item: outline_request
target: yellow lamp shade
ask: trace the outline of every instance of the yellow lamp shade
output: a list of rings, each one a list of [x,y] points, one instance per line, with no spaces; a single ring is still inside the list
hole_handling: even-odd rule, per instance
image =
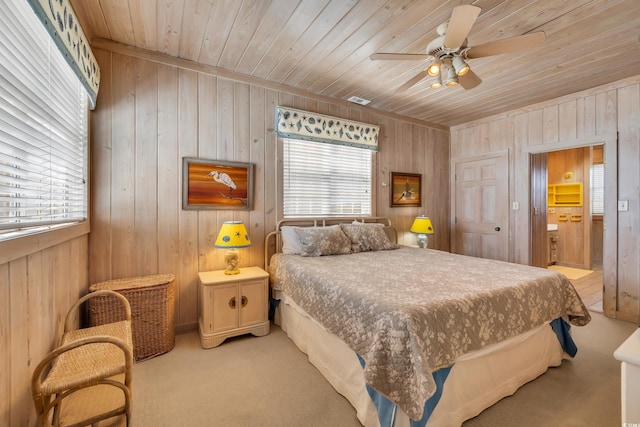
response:
[[[419,234],[434,234],[434,230],[431,221],[429,217],[420,216],[415,219],[410,230],[411,232]]]
[[[220,230],[214,245],[217,248],[241,248],[248,247],[252,244],[242,221],[225,221]]]

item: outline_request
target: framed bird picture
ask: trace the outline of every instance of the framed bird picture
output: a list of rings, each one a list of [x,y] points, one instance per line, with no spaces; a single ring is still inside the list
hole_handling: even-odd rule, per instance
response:
[[[390,199],[390,207],[397,207],[408,206],[417,207],[421,207],[421,174],[415,174],[391,172]]]
[[[251,210],[253,194],[253,164],[202,159],[198,158],[183,157],[183,187],[182,208],[188,210]]]

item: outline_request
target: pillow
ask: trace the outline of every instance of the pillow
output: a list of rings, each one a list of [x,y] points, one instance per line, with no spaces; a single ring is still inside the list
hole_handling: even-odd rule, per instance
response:
[[[302,247],[300,241],[297,234],[295,230],[300,227],[288,226],[282,226],[280,229],[281,233],[282,245],[282,254],[300,254],[302,251]]]
[[[383,224],[340,224],[342,231],[347,235],[351,242],[351,252],[355,253],[369,251],[390,250],[399,248],[399,246],[392,243],[387,236],[382,225]]]
[[[348,237],[342,231],[339,225],[324,227],[313,227],[307,228],[299,227],[294,229],[299,239],[302,249],[300,253],[303,256],[315,256],[332,255],[349,254],[351,251],[351,243]]]

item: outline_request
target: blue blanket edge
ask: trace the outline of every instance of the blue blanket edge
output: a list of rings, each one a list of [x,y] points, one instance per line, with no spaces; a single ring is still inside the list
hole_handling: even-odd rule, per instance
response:
[[[453,365],[432,372],[436,386],[436,391],[425,403],[423,417],[419,420],[411,420],[411,427],[425,427],[429,419],[442,395],[444,384],[448,376]],[[381,427],[395,427],[397,412],[397,406],[380,393],[367,384],[367,391],[376,407],[380,424]],[[570,330],[571,326],[561,317],[549,322],[558,339],[564,352],[573,358],[577,353],[577,348],[570,334]],[[365,360],[358,354],[358,358],[362,367],[365,368]]]

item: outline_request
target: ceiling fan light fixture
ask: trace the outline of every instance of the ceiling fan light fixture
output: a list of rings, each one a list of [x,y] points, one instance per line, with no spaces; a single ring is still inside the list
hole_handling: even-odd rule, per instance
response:
[[[428,75],[432,77],[438,76],[440,74],[441,64],[442,64],[441,60],[437,57],[429,66],[427,70]]]
[[[481,11],[480,7],[468,4],[461,4],[454,7],[450,19],[438,26],[437,30],[438,37],[429,41],[424,54],[410,53],[375,53],[369,57],[373,60],[422,60],[426,61],[421,68],[420,72],[402,85],[396,90],[403,92],[417,84],[428,76],[433,78],[430,84],[430,88],[440,88],[444,85],[449,86],[459,85],[466,90],[472,89],[482,83],[482,79],[476,74],[477,70],[471,70],[467,60],[509,53],[517,53],[524,50],[538,49],[544,43],[546,36],[543,31],[535,32],[513,37],[486,42],[482,44],[469,46],[467,38]],[[466,1],[453,3],[471,3]]]
[[[468,65],[460,55],[455,55],[453,58],[452,63],[456,73],[458,76],[462,76],[466,74],[470,69],[469,65]]]
[[[431,88],[436,89],[442,87],[442,81],[441,76],[442,75],[438,74],[433,81],[430,86]]]
[[[458,84],[458,80],[457,75],[455,71],[452,67],[448,67],[448,71],[446,80],[445,82],[446,86],[455,86]]]

